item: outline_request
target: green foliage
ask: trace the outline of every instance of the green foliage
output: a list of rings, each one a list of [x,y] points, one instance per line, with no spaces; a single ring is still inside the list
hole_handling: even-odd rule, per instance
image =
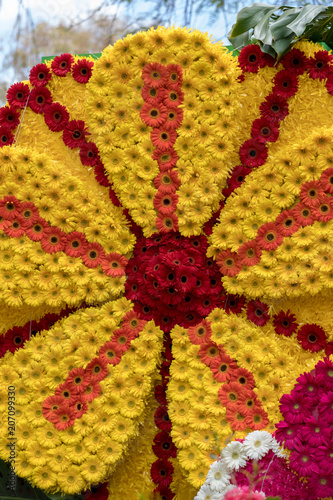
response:
[[[296,42],[305,38],[315,42],[325,42],[329,47],[333,47],[333,7],[329,7],[322,5],[307,5],[303,7],[296,8],[288,6],[276,6],[260,3],[254,3],[252,6],[243,8],[238,14],[236,22],[227,36],[235,49],[239,50],[245,46],[252,42],[257,42],[260,46],[262,51],[271,55],[279,60],[285,53],[289,51]]]

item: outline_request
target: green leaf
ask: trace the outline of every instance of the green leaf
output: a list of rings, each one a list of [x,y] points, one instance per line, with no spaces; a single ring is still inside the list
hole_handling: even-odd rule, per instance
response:
[[[267,44],[263,44],[260,42],[259,44],[262,51],[262,52],[266,53],[270,55],[274,58],[276,57],[276,53],[274,49],[273,49],[271,45]]]
[[[306,5],[302,10],[295,20],[288,24],[287,27],[294,32],[297,36],[301,36],[305,30],[308,24],[310,24],[319,14],[328,8],[324,6]]]
[[[282,39],[278,39],[275,41],[273,41],[272,46],[275,51],[277,55],[277,62],[291,47],[292,41],[296,42],[295,37],[293,32],[289,37],[286,37]]]
[[[253,34],[256,39],[260,41],[264,44],[269,45],[271,44],[273,39],[272,34],[269,27],[270,19],[272,13],[270,10],[267,14],[262,17],[258,24],[254,27],[254,31]]]
[[[250,43],[250,37],[248,32],[245,33],[236,37],[230,38],[229,39],[230,42],[236,50],[240,50],[241,49]]]
[[[274,5],[273,9],[271,5],[260,3],[254,3],[252,6],[241,9],[237,16],[237,20],[231,31],[230,37],[234,38],[248,31],[253,28],[261,21],[262,17],[269,13],[272,14],[279,8]]]
[[[298,16],[302,9],[298,8],[294,8],[284,12],[276,21],[272,23],[270,28],[274,39],[283,38],[288,36],[293,32],[286,26],[290,23]]]

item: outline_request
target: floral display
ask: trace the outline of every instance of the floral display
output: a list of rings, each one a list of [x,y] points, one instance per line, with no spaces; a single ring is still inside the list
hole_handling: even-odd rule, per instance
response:
[[[194,499],[197,500],[260,500],[269,497],[276,497],[282,500],[295,499],[310,500],[315,493],[309,491],[308,487],[295,476],[287,463],[286,456],[281,450],[277,441],[271,434],[265,431],[255,431],[248,434],[245,439],[230,442],[223,450],[217,461],[211,463],[205,482]]]
[[[112,499],[142,496],[167,500],[214,500],[274,496],[307,500],[332,496],[330,454],[332,436],[330,374],[333,370],[332,255],[333,186],[332,92],[333,56],[320,45],[305,41],[299,42],[277,62],[254,44],[242,48],[238,58],[197,30],[160,28],[128,36],[105,49],[100,57],[61,54],[32,68],[27,81],[15,83],[8,89],[6,105],[0,109],[0,459],[9,461],[8,438],[15,439],[16,474],[49,493],[90,494],[98,487]],[[15,392],[13,416],[8,424],[8,388]],[[288,449],[282,454],[278,442]]]

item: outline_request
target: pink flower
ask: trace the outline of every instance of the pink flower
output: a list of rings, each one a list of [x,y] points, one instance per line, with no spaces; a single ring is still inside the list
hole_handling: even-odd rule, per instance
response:
[[[318,362],[315,368],[315,371],[317,379],[320,384],[324,385],[326,389],[331,390],[333,390],[333,364],[327,356],[323,360]]]
[[[309,476],[314,474],[312,473],[319,473],[319,468],[311,452],[311,447],[308,445],[296,445],[295,448],[296,448],[291,454],[289,458],[290,462],[290,467],[297,472],[300,476],[304,477]]]
[[[265,499],[265,494],[261,492],[255,491],[250,491],[250,490],[249,486],[240,486],[242,487],[237,487],[226,493],[224,497],[223,496],[224,500],[261,500]]]
[[[299,393],[293,390],[290,395],[286,394],[283,395],[280,400],[280,410],[283,415],[285,420],[290,423],[303,423],[306,418],[311,416],[310,410],[311,406],[311,400]]]

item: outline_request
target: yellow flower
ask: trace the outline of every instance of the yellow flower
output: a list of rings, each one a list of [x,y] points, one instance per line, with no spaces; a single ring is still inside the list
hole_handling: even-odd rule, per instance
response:
[[[65,470],[57,474],[57,481],[62,491],[65,491],[70,494],[73,494],[83,489],[85,485],[85,482],[81,474],[81,468],[77,465],[72,465]]]

